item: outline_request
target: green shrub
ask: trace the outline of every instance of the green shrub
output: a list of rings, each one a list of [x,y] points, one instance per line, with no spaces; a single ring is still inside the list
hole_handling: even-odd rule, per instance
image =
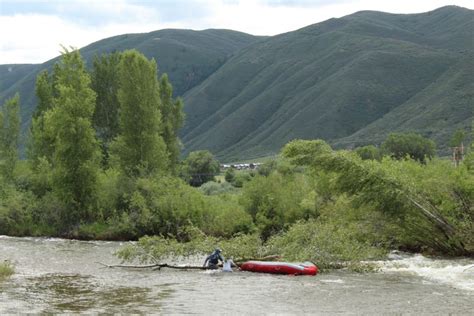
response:
[[[206,195],[216,195],[226,193],[231,193],[236,191],[234,187],[228,182],[219,183],[212,181],[204,183],[201,187],[199,187],[200,191],[204,193]]]
[[[430,159],[434,157],[436,148],[435,142],[416,133],[391,133],[382,144],[382,151],[387,154],[396,159],[403,159],[408,156],[413,159],[425,164],[426,158]]]
[[[355,149],[355,152],[364,160],[380,160],[382,157],[380,150],[376,147],[372,145],[367,145],[369,146],[360,147]]]
[[[235,170],[234,168],[230,168],[228,169],[227,169],[225,173],[225,177],[224,177],[227,182],[232,183],[234,181],[235,175]]]
[[[268,243],[269,252],[280,254],[284,259],[295,261],[311,261],[316,263],[321,269],[339,267],[339,265],[357,261],[383,258],[387,252],[385,249],[370,244],[368,241],[360,240],[357,230],[350,225],[342,226],[329,222],[323,222],[319,220],[311,220],[306,222],[296,223],[286,232],[271,238]]]
[[[103,220],[111,217],[119,207],[121,199],[125,193],[125,189],[126,185],[122,182],[127,181],[121,174],[118,170],[112,168],[105,171],[101,171],[98,175],[98,179],[97,202],[97,207],[100,212],[99,216],[99,220]]]
[[[10,235],[19,236],[32,235],[37,233],[36,228],[39,224],[34,215],[37,213],[37,201],[34,195],[30,192],[26,192],[17,190],[12,186],[4,185],[0,193],[0,235]]]
[[[206,219],[203,223],[202,228],[203,232],[212,236],[229,238],[238,233],[249,233],[254,231],[255,229],[252,218],[243,208],[238,202],[237,197],[233,195],[223,194],[224,195],[212,196],[207,199],[208,206],[204,215]]]
[[[233,186],[237,188],[241,188],[243,187],[245,183],[249,182],[252,178],[251,174],[248,172],[244,171],[240,171],[238,172],[237,172],[232,183]]]
[[[14,267],[10,262],[6,261],[2,262],[4,263],[0,263],[0,281],[4,279],[9,277],[14,274],[15,270],[14,271]]]
[[[314,188],[310,178],[302,174],[297,174],[285,176],[279,173],[274,172],[268,176],[256,176],[244,187],[240,201],[246,211],[250,214],[261,233],[264,240],[277,233],[287,228],[298,220],[316,217],[318,213],[315,207],[314,192]]]
[[[119,214],[115,214],[105,221],[99,221],[87,224],[82,224],[75,230],[71,233],[71,237],[88,240],[92,239],[101,240],[136,240],[142,235],[137,232],[136,223],[132,222],[128,214],[124,212]]]

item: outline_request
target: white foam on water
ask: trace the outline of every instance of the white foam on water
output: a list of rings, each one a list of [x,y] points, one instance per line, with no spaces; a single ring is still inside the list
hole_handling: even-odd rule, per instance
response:
[[[422,277],[429,281],[433,282],[442,283],[460,289],[474,291],[474,259],[434,259],[425,257],[420,254],[411,255],[395,252],[389,255],[390,260],[378,262],[383,272],[397,272],[414,274]]]
[[[320,282],[325,283],[334,283],[341,284],[346,283],[341,279],[328,279],[324,280],[320,280]]]

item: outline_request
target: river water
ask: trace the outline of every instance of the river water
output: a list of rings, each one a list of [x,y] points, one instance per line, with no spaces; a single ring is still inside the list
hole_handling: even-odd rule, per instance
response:
[[[40,238],[17,238],[0,236],[0,260],[10,260],[17,266],[15,275],[0,283],[0,314],[36,313],[54,313],[193,314],[368,314],[414,314],[418,315],[451,314],[472,315],[474,311],[474,259],[432,259],[417,255],[393,253],[384,261],[378,261],[381,272],[362,274],[346,271],[336,271],[323,273],[316,276],[289,276],[258,274],[246,272],[190,271],[176,271],[170,270],[150,271],[104,268],[96,262],[111,264],[119,263],[113,254],[120,246],[119,242],[90,242]]]

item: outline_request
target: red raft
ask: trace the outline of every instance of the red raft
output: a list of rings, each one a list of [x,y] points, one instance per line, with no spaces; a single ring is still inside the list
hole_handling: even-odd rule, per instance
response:
[[[279,274],[300,275],[315,275],[319,272],[317,266],[310,262],[300,263],[274,262],[258,261],[250,261],[243,263],[240,267],[241,270],[246,271],[265,273]]]

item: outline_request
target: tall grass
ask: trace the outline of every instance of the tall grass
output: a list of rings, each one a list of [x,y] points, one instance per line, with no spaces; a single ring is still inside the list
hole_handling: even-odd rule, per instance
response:
[[[14,274],[14,269],[13,265],[9,262],[7,261],[3,261],[5,262],[0,263],[0,281],[9,277]]]

